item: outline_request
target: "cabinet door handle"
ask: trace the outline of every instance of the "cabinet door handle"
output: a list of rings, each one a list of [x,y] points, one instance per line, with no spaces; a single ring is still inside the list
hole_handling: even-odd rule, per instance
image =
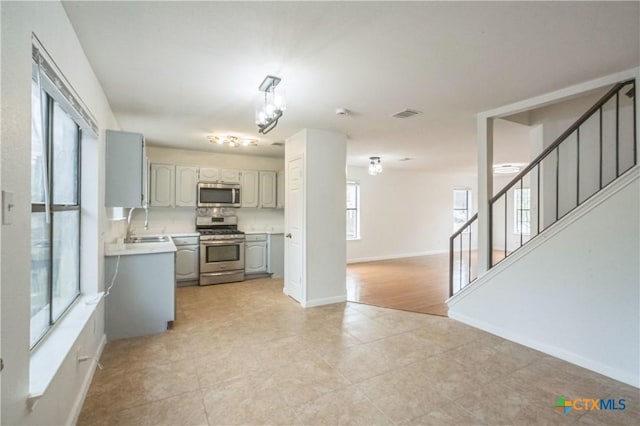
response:
[[[291,239],[292,237],[291,233],[287,233],[286,235],[286,239],[287,238]]]

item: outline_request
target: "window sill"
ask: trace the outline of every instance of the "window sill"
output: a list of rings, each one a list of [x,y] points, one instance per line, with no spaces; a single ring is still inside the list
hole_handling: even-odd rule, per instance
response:
[[[60,368],[65,359],[69,356],[71,350],[84,328],[92,316],[103,297],[103,293],[80,296],[75,304],[42,342],[37,347],[31,354],[29,373],[29,392],[28,401],[29,409],[32,410],[36,403],[44,394]]]

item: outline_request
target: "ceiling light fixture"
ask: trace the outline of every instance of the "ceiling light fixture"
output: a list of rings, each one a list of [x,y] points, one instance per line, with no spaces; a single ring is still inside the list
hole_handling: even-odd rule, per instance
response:
[[[246,146],[257,146],[257,140],[253,139],[234,136],[226,135],[219,136],[207,136],[208,141],[219,145],[227,145],[231,147]]]
[[[260,134],[266,134],[276,127],[279,119],[286,109],[286,102],[281,94],[276,93],[275,88],[282,80],[278,77],[268,75],[259,86],[259,91],[264,93],[264,99],[260,98],[259,102],[256,108],[256,123],[258,126]]]
[[[380,157],[375,156],[377,157],[369,157],[370,163],[369,162],[368,172],[369,174],[374,176],[379,174],[382,173],[383,169]]]
[[[513,165],[509,164],[504,164],[502,165],[498,165],[494,166],[494,173],[497,174],[512,174],[520,172],[521,168],[518,166]]]

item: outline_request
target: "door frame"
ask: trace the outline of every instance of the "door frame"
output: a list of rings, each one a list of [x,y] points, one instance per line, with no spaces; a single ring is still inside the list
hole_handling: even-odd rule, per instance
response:
[[[306,157],[302,151],[285,158],[285,206],[284,210],[285,214],[284,271],[284,282],[283,291],[287,296],[291,297],[303,306],[304,306],[307,299],[306,278],[306,240],[304,231],[306,228]],[[300,271],[301,275],[300,280],[300,300],[293,296],[291,290],[289,269],[288,267],[291,261],[290,246],[291,239],[285,236],[290,232],[291,204],[289,173],[289,166],[291,161],[301,160],[302,168],[302,172],[301,177],[302,181],[301,188],[302,194],[301,207],[301,224],[300,245],[303,252],[300,257],[301,259]]]

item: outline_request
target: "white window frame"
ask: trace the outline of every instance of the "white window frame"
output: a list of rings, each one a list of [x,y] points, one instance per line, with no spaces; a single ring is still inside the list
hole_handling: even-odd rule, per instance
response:
[[[453,232],[458,231],[463,224],[457,225],[455,221],[455,215],[457,211],[464,211],[466,218],[464,224],[468,221],[471,216],[472,200],[472,194],[470,188],[454,188],[452,192],[452,222]],[[462,191],[466,192],[466,209],[461,209],[455,208],[455,197],[457,191]],[[469,226],[462,233],[466,234],[470,232]]]
[[[47,231],[50,251],[54,250],[54,234],[52,222],[56,212],[75,211],[78,215],[78,248],[76,261],[77,269],[76,273],[77,281],[77,287],[74,297],[61,310],[61,314],[54,317],[54,284],[53,279],[54,273],[53,257],[56,253],[51,253],[47,265],[48,303],[36,314],[31,317],[32,322],[48,323],[46,329],[37,336],[31,336],[30,345],[32,350],[39,343],[62,318],[81,295],[80,275],[81,261],[81,255],[80,251],[82,236],[81,191],[81,178],[82,174],[81,161],[82,155],[81,151],[82,131],[81,127],[67,109],[64,100],[51,91],[41,88],[39,96],[46,119],[42,121],[42,117],[32,117],[32,120],[41,120],[46,128],[41,129],[41,137],[44,138],[43,143],[46,148],[44,155],[44,172],[49,175],[45,178],[45,194],[46,194],[44,203],[32,203],[32,214],[44,214],[48,217],[47,221],[48,225]],[[77,169],[76,182],[76,204],[56,204],[53,200],[53,196],[55,184],[51,168],[54,152],[52,136],[53,132],[53,111],[56,103],[61,111],[75,124],[77,131],[76,141],[77,147],[75,160]]]
[[[40,365],[47,356],[42,354],[44,349],[50,354],[52,348],[60,349],[67,344],[68,337],[72,335],[69,329],[78,326],[78,334],[84,325],[79,322],[81,317],[89,320],[87,316],[93,309],[84,308],[77,302],[84,298],[93,298],[97,292],[97,285],[88,287],[83,284],[83,276],[86,272],[85,265],[86,259],[82,254],[82,248],[85,241],[85,225],[83,221],[85,208],[81,206],[82,195],[85,191],[83,183],[84,179],[83,166],[86,160],[82,147],[84,141],[97,141],[99,132],[97,121],[85,104],[34,34],[32,34],[32,79],[40,89],[40,102],[46,101],[51,108],[51,99],[78,127],[77,166],[77,204],[55,206],[49,199],[52,194],[45,195],[45,204],[32,203],[32,214],[43,210],[51,215],[55,211],[74,210],[79,212],[79,222],[78,226],[79,246],[77,261],[78,269],[78,290],[73,301],[68,304],[59,316],[49,323],[47,330],[40,335],[37,340],[30,341],[31,367],[32,371],[41,371]],[[61,327],[64,331],[56,334],[57,325],[64,323]],[[50,302],[47,309],[51,310],[53,307]],[[52,316],[47,312],[46,316],[50,320]],[[43,183],[44,187],[50,186],[48,182]],[[33,385],[38,387],[41,381]],[[46,169],[44,173],[52,173]]]
[[[531,227],[531,192],[530,188],[521,188],[528,196],[529,200],[529,208],[520,208],[521,203],[521,199],[522,193],[520,188],[515,188],[514,193],[514,208],[513,206],[514,217],[513,224],[514,222],[513,233],[517,235],[530,235]],[[521,218],[521,212],[525,212],[525,211],[529,212],[529,219],[528,224],[529,232],[522,232],[523,224],[525,223]]]
[[[346,235],[346,239],[349,241],[360,240],[361,237],[360,232],[360,221],[361,223],[360,216],[361,211],[360,208],[360,183],[357,181],[347,181],[347,191],[350,186],[355,187],[356,195],[356,204],[355,208],[350,208],[346,205],[346,211],[355,211],[355,218],[356,224],[355,222],[356,235]],[[348,229],[348,226],[345,228]]]

